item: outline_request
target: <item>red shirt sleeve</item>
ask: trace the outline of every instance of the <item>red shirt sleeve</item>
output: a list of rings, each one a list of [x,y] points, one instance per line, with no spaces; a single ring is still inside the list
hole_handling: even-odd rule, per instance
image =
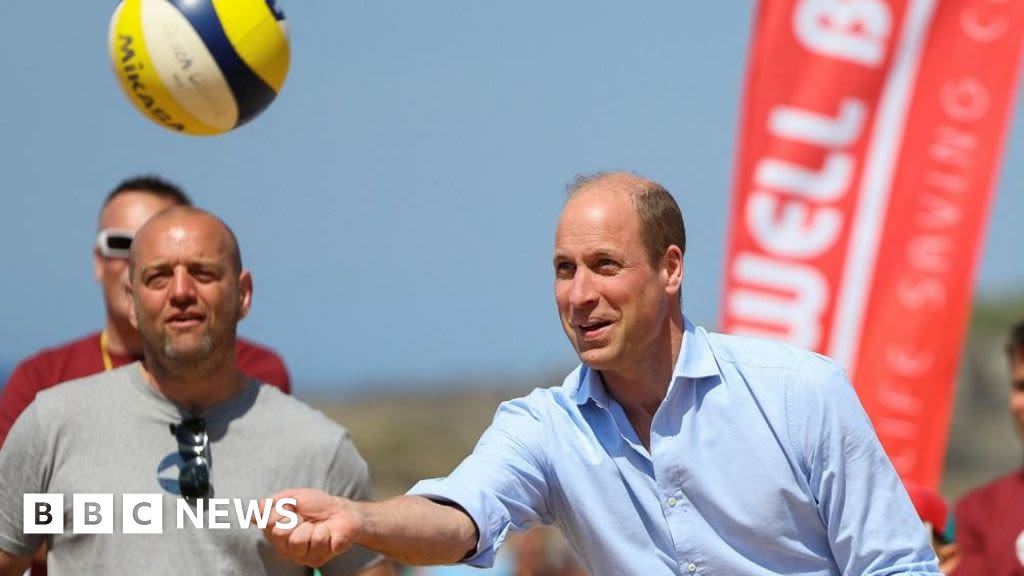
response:
[[[39,385],[33,383],[31,364],[23,362],[17,366],[0,393],[0,448],[2,446],[6,437],[17,418],[31,403],[40,389]]]

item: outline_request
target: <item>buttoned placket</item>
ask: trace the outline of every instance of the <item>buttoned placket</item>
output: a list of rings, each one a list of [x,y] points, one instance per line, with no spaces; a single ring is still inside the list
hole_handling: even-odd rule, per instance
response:
[[[682,481],[686,472],[686,454],[679,454],[680,444],[670,432],[673,428],[668,420],[674,412],[680,414],[693,409],[695,397],[695,387],[689,378],[677,376],[652,422],[650,458],[655,481],[661,497],[662,507],[676,553],[676,559],[680,568],[684,573],[693,574],[699,571],[702,560],[694,544],[687,536],[693,530],[687,530],[688,516],[693,507],[682,489]]]

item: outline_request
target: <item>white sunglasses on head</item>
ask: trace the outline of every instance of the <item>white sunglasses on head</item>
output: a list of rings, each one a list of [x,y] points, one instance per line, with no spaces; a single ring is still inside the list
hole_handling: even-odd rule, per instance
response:
[[[110,228],[101,230],[97,236],[96,245],[101,255],[107,258],[128,259],[130,254],[130,249],[134,236],[134,231],[123,229]]]

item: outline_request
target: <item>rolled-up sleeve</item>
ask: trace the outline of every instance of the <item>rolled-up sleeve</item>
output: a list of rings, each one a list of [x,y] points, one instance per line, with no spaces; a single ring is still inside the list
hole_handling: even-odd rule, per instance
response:
[[[497,550],[511,530],[517,531],[540,522],[549,522],[543,424],[540,411],[533,402],[541,392],[537,391],[527,397],[503,403],[499,408],[492,423],[482,436],[471,454],[447,477],[420,481],[407,493],[456,504],[466,511],[478,528],[479,536],[476,552],[463,562],[477,567],[491,567]]]

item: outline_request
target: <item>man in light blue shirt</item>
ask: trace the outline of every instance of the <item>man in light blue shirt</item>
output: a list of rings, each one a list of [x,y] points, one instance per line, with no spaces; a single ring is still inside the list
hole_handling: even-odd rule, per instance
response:
[[[576,180],[558,224],[554,256],[555,294],[563,328],[583,363],[561,384],[503,404],[471,455],[446,478],[421,481],[405,496],[379,503],[357,503],[311,491],[291,491],[277,495],[296,497],[303,522],[293,530],[267,529],[267,536],[282,555],[315,564],[357,542],[411,564],[462,562],[487,567],[508,533],[538,523],[558,523],[591,575],[727,574],[738,575],[939,574],[925,531],[842,370],[827,358],[776,342],[707,333],[683,318],[680,299],[686,234],[677,204],[662,186],[629,173],[603,173]]]

